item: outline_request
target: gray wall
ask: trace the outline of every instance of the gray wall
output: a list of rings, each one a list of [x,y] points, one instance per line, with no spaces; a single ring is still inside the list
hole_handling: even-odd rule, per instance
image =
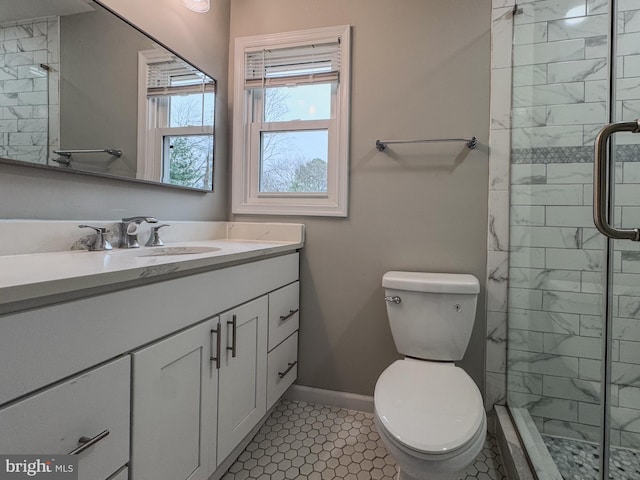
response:
[[[387,153],[378,153],[374,147],[375,138],[402,139],[439,138],[476,135],[485,146],[489,130],[490,0],[458,0],[452,3],[435,0],[332,0],[314,1],[286,0],[233,0],[231,11],[231,49],[234,37],[344,24],[353,25],[350,181],[350,215],[345,219],[302,217],[273,217],[235,216],[235,220],[295,221],[307,224],[307,239],[302,254],[301,276],[302,280],[299,384],[371,395],[378,375],[398,356],[391,338],[380,283],[385,270],[401,270],[472,273],[482,281],[485,277],[488,165],[486,147],[470,152],[462,144],[398,146]],[[464,360],[460,363],[483,389],[485,320],[483,284],[472,340]]]
[[[76,168],[136,178],[137,161],[138,113],[138,52],[154,48],[154,42],[123,21],[101,7],[97,11],[60,17],[60,148],[68,149],[120,148],[123,155],[117,159],[103,154],[73,156]]]
[[[170,0],[105,0],[105,4],[120,13],[165,44],[217,79],[219,92],[217,101],[214,193],[205,194],[131,182],[0,164],[0,218],[61,219],[115,219],[132,214],[150,214],[162,219],[199,220],[226,220],[228,208],[227,167],[229,162],[226,121],[229,20],[229,0],[213,0],[209,13],[199,14],[186,10],[180,1]]]

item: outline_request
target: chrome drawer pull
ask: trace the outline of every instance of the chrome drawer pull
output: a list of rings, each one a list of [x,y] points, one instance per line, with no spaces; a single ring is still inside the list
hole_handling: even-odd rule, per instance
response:
[[[221,327],[219,321],[216,329],[211,329],[211,334],[216,334],[216,356],[210,355],[210,361],[215,362],[216,369],[220,369],[221,355],[220,357],[221,343]],[[213,347],[213,341],[212,344]]]
[[[235,314],[234,314],[231,321],[227,321],[227,324],[232,326],[232,345],[231,347],[227,346],[226,348],[227,350],[231,350],[232,354],[232,357],[235,358],[237,353],[237,318]]]
[[[94,445],[109,435],[109,430],[104,430],[94,437],[92,438],[83,436],[78,439],[78,443],[82,444],[76,448],[67,454],[69,455],[77,455],[81,453]]]
[[[283,372],[278,372],[279,379],[280,378],[282,378],[287,375],[288,372],[297,365],[298,362],[296,361],[292,362],[289,362],[288,364],[288,368]]]
[[[285,321],[289,319],[299,312],[299,309],[294,309],[296,310],[290,310],[288,315],[282,316],[280,316],[280,321],[284,322]]]

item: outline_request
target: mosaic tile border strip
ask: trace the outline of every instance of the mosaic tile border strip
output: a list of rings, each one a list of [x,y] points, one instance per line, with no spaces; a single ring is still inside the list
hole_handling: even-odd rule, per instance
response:
[[[520,149],[514,148],[511,152],[511,164],[540,164],[563,163],[593,163],[594,151],[594,146],[581,146],[577,147],[545,147]],[[615,147],[616,160],[619,162],[640,162],[640,145],[619,145]]]

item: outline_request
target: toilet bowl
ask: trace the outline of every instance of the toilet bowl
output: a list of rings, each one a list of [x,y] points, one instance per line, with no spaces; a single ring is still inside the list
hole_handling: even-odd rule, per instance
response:
[[[472,463],[483,448],[487,422],[482,397],[478,388],[466,372],[455,364],[465,353],[471,335],[479,290],[479,281],[471,275],[393,271],[383,275],[387,311],[394,340],[398,352],[406,356],[404,360],[397,360],[383,371],[376,384],[374,396],[375,420],[381,439],[400,468],[399,480],[455,480]]]
[[[486,417],[480,392],[471,378],[460,368],[451,363],[431,362],[412,359],[397,360],[381,374],[377,382],[374,397],[376,427],[389,452],[400,467],[400,480],[453,480],[473,462],[483,447],[486,435]]]

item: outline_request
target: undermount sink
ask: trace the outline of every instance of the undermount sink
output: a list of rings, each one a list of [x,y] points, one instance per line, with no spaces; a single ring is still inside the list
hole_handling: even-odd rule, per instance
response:
[[[138,249],[124,250],[115,250],[111,252],[111,254],[140,257],[176,256],[183,255],[194,255],[199,254],[212,253],[221,250],[217,247],[199,246],[176,246],[172,247],[142,247]]]

